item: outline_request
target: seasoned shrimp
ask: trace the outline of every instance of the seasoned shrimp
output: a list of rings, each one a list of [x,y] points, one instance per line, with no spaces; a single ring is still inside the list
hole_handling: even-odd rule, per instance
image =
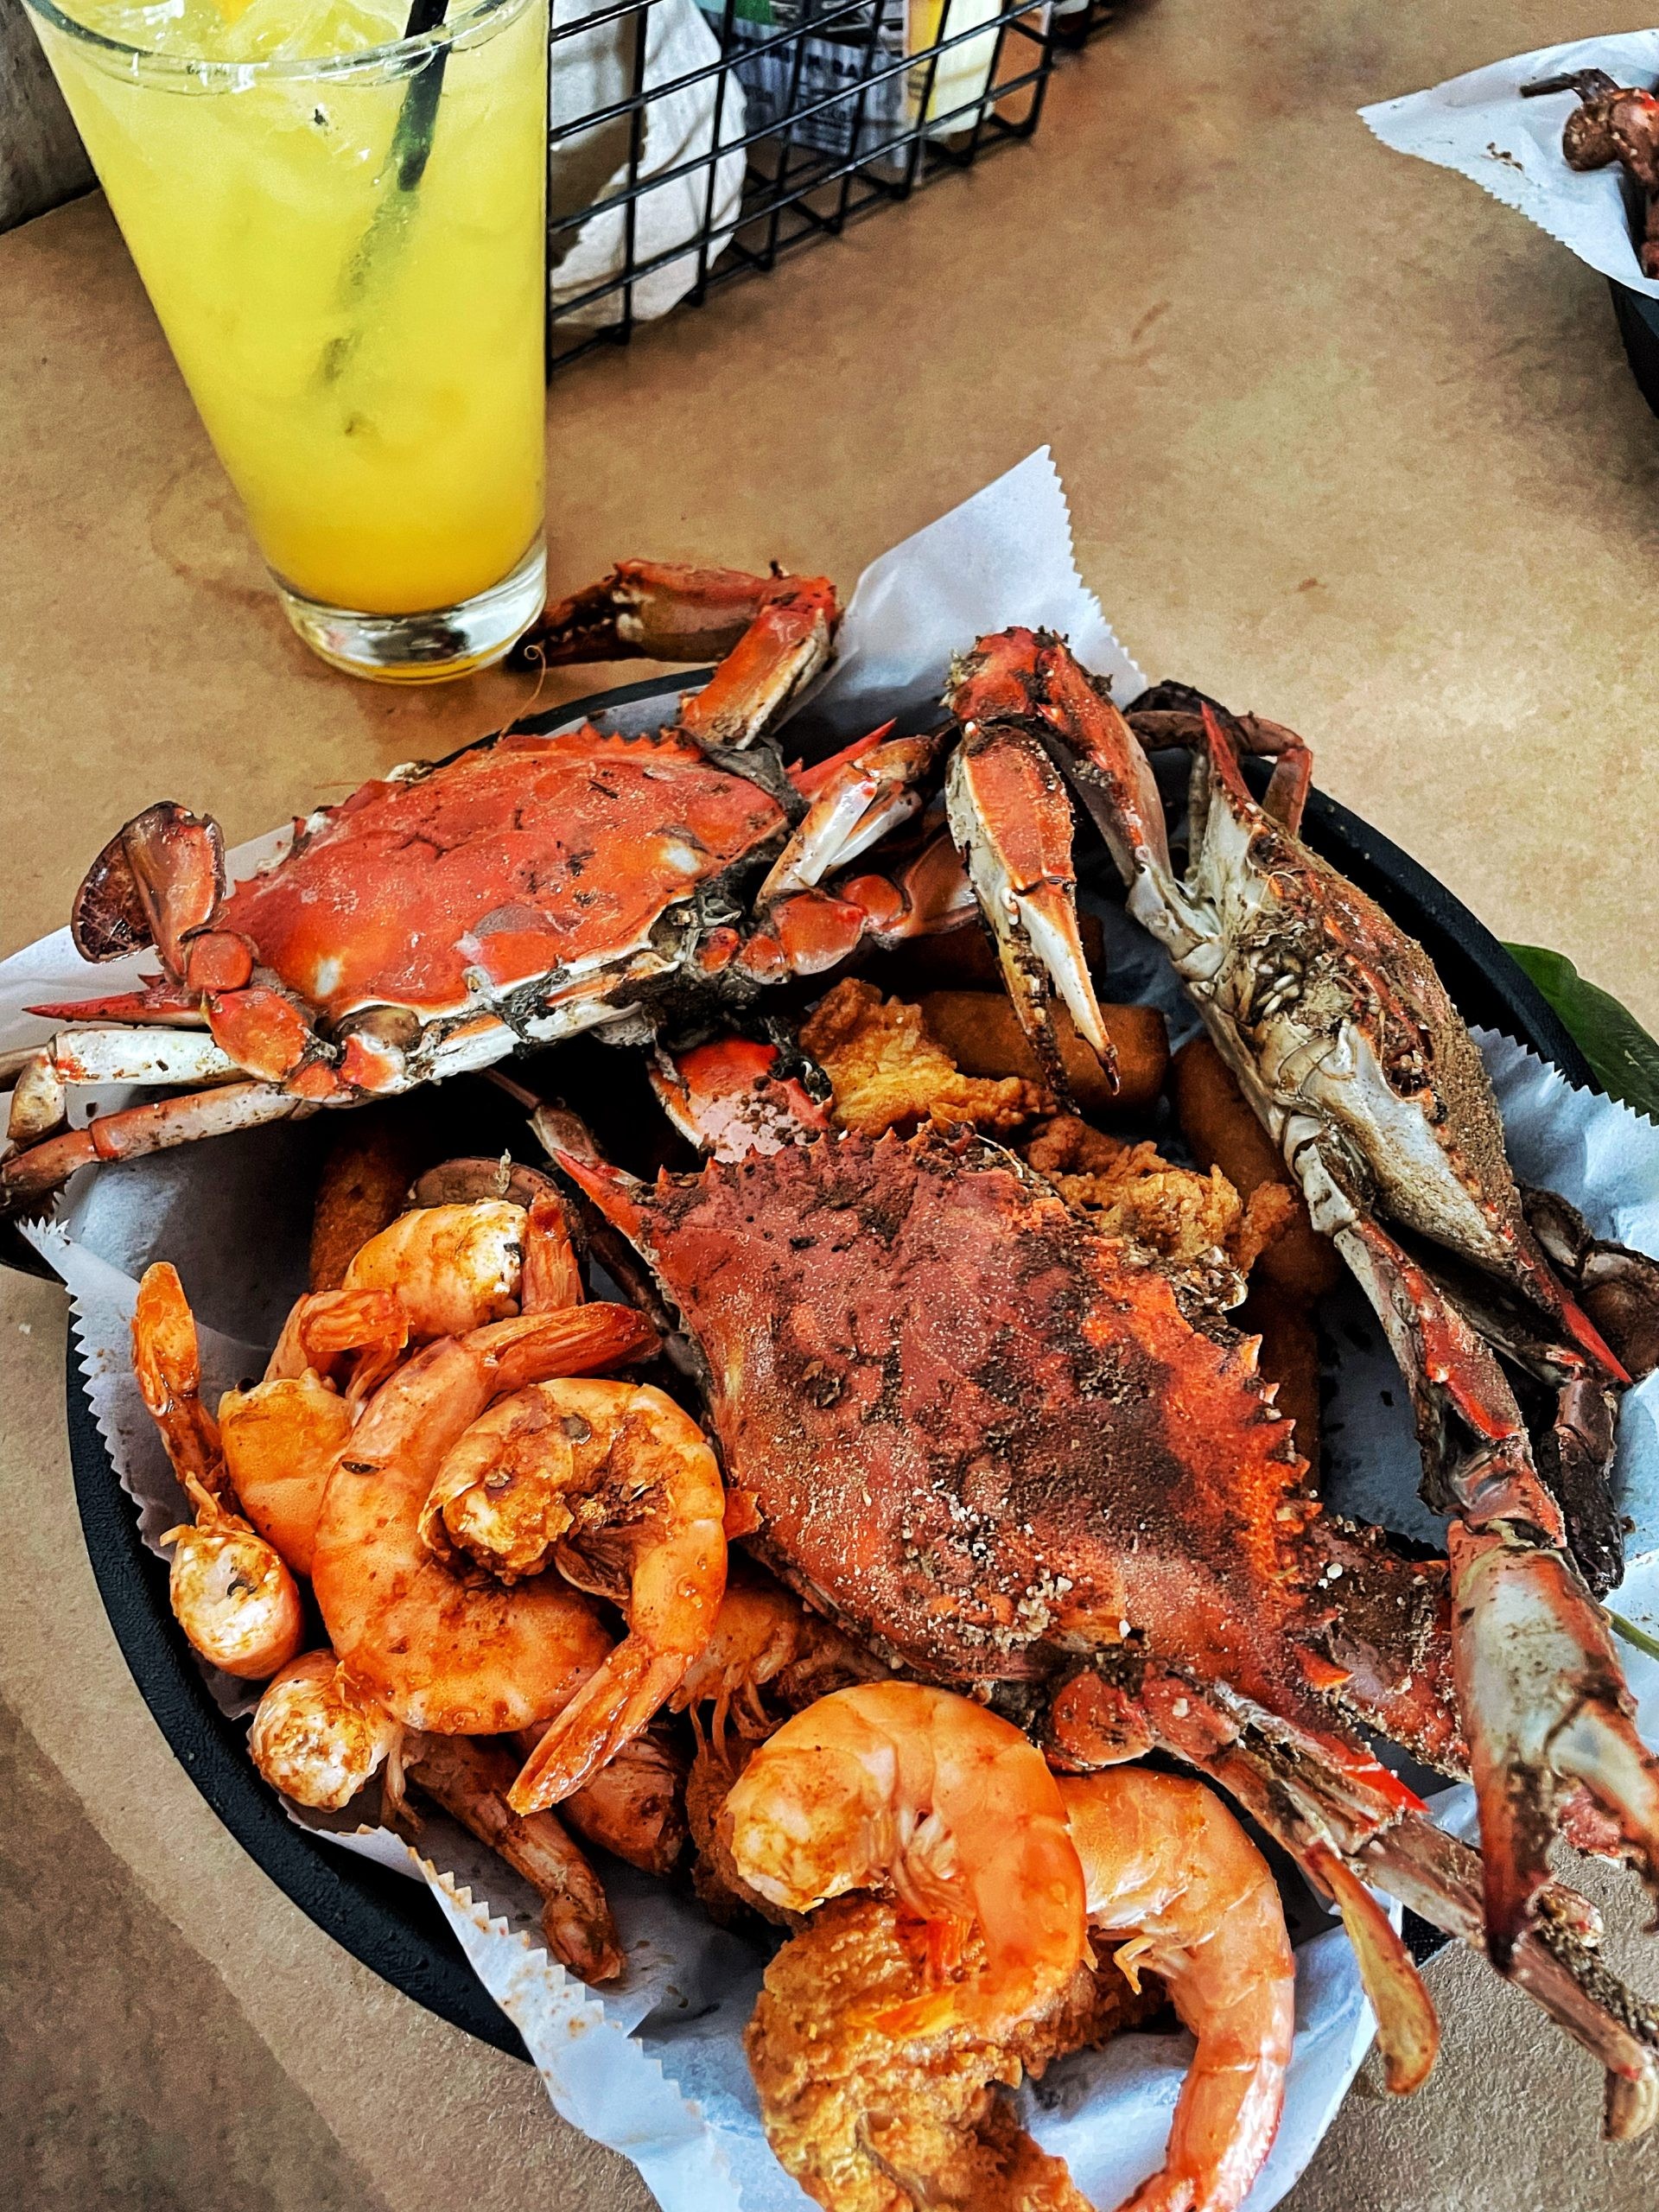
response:
[[[187,1487],[192,1480],[215,1495],[225,1480],[219,1437],[214,1421],[201,1401],[200,1351],[194,1320],[176,1269],[164,1262],[148,1268],[138,1287],[131,1325],[134,1372],[147,1408],[160,1431],[176,1475]]]
[[[836,1692],[791,1719],[756,1751],[727,1800],[719,1829],[740,1878],[777,1907],[799,1913],[853,1890],[884,1888],[928,1925],[930,1955],[941,1986],[880,2011],[875,2023],[893,2037],[918,2037],[954,2027],[993,2037],[1065,1986],[1080,1965],[1084,1942],[1084,1881],[1058,1785],[1038,1751],[1013,1725],[961,1697],[919,1685],[878,1681]],[[977,1971],[951,1980],[968,1932],[976,1931],[984,1961]]]
[[[448,1452],[496,1396],[518,1391],[549,1373],[611,1365],[648,1351],[657,1340],[650,1325],[629,1306],[596,1305],[502,1320],[427,1346],[385,1383],[367,1407],[339,1458],[325,1493],[312,1562],[315,1592],[334,1647],[356,1683],[407,1725],[443,1733],[499,1734],[550,1719],[603,1662],[611,1644],[593,1605],[549,1576],[511,1589],[478,1577],[464,1578],[433,1554],[418,1533],[422,1508]]]
[[[176,1271],[166,1262],[148,1268],[139,1287],[132,1323],[134,1368],[145,1403],[156,1422],[195,1517],[171,1529],[160,1540],[173,1548],[168,1587],[171,1607],[191,1645],[211,1663],[239,1678],[258,1680],[274,1675],[295,1656],[302,1637],[302,1612],[297,1586],[277,1551],[221,1501],[226,1478],[216,1426],[200,1402],[200,1354],[194,1322]]]
[[[732,1571],[710,1634],[669,1701],[673,1712],[690,1711],[699,1731],[698,1707],[712,1702],[712,1734],[717,1750],[723,1748],[729,1722],[746,1738],[760,1738],[771,1733],[783,1717],[837,1689],[887,1675],[886,1665],[820,1616],[810,1611],[793,1593],[750,1565]],[[760,1694],[769,1686],[783,1713],[774,1714]]]
[[[582,1837],[645,1872],[664,1876],[679,1862],[688,1841],[686,1791],[688,1761],[681,1747],[665,1730],[653,1725],[625,1745],[584,1786],[560,1802],[560,1816]],[[524,1731],[517,1739],[522,1757],[534,1751],[540,1731]]]
[[[308,1294],[299,1300],[287,1319],[262,1382],[221,1395],[217,1411],[220,1443],[232,1488],[245,1514],[293,1570],[310,1575],[317,1520],[332,1467],[367,1396],[395,1367],[407,1340],[407,1320],[400,1300],[393,1292],[355,1290]]]
[[[331,1650],[315,1649],[295,1659],[265,1688],[250,1727],[249,1749],[257,1769],[271,1786],[298,1804],[318,1809],[341,1809],[357,1796],[389,1758],[397,1759],[404,1731],[388,1712],[357,1690]]]
[[[581,1302],[581,1279],[560,1203],[552,1194],[542,1194],[527,1209],[501,1198],[418,1208],[401,1216],[359,1249],[345,1274],[346,1288],[396,1291],[408,1314],[410,1336],[419,1341],[455,1335],[524,1311],[551,1310]]]
[[[258,1771],[275,1788],[296,1803],[320,1809],[344,1809],[383,1766],[387,1776],[380,1812],[408,1827],[414,1821],[402,1793],[405,1776],[530,1881],[543,1900],[543,1929],[551,1954],[589,1982],[613,1977],[624,1963],[608,1904],[597,1876],[581,1851],[550,1814],[523,1821],[512,1814],[504,1799],[512,1765],[496,1747],[461,1738],[406,1732],[385,1709],[358,1689],[330,1650],[308,1651],[283,1670],[263,1694],[250,1731],[250,1751]]]
[[[1164,2165],[1129,2201],[1123,2212],[1233,2212],[1248,2193],[1272,2145],[1281,2110],[1294,2028],[1294,1965],[1280,1895],[1268,1866],[1229,1810],[1201,1782],[1120,1766],[1059,1784],[1086,1883],[1090,1925],[1105,1943],[1116,1942],[1115,1961],[1133,1984],[1145,1969],[1159,1976],[1198,2044],[1175,2113]]]
[[[569,1796],[654,1717],[706,1641],[720,1605],[726,1579],[725,1499],[719,1467],[700,1427],[671,1399],[652,1386],[598,1381],[549,1381],[497,1406],[453,1451],[438,1481],[450,1533],[468,1523],[469,1500],[487,1498],[493,1470],[518,1465],[521,1441],[549,1446],[543,1465],[546,1526],[566,1522],[556,1545],[556,1562],[564,1578],[623,1605],[629,1634],[546,1732],[514,1784],[511,1801],[519,1812],[537,1810]]]
[[[512,1760],[498,1747],[451,1736],[421,1735],[412,1738],[404,1756],[416,1788],[440,1804],[531,1885],[543,1899],[542,1929],[550,1954],[589,1984],[615,1978],[626,1962],[605,1891],[592,1865],[557,1818],[548,1811],[523,1817],[511,1810],[505,1794],[513,1773]]]

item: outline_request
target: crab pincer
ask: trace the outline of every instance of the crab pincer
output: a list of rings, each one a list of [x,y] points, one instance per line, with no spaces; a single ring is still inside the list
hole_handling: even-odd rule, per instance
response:
[[[1063,782],[1022,714],[1027,703],[1026,658],[1039,650],[1034,632],[1012,632],[1006,656],[975,655],[954,671],[949,702],[963,733],[946,777],[950,825],[994,936],[1010,1001],[1052,1079],[1063,1092],[1065,1079],[1046,1015],[1047,1002],[1057,994],[1112,1080],[1116,1058],[1097,1002],[1078,930],[1071,806]]]

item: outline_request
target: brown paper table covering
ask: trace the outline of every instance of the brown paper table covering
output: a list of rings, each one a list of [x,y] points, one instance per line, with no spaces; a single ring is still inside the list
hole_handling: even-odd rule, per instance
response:
[[[1456,10],[1154,0],[1057,79],[1039,141],[560,378],[549,403],[552,571],[574,584],[632,551],[823,568],[842,576],[1046,439],[1067,480],[1082,570],[1148,665],[1300,726],[1317,747],[1320,782],[1440,872],[1500,935],[1554,944],[1659,1027],[1651,856],[1659,834],[1659,637],[1649,614],[1659,544],[1659,429],[1624,372],[1604,288],[1544,238],[1457,180],[1386,154],[1352,117],[1356,106],[1543,41],[1645,25],[1640,10],[1477,0]],[[421,2013],[332,1947],[238,1852],[176,1767],[124,1672],[79,1548],[61,1433],[62,1300],[49,1287],[0,1282],[0,1728],[7,2133],[0,2163],[48,2206],[288,2207],[631,2206],[645,2201],[632,2174],[557,2123],[527,2072]],[[0,239],[0,950],[60,924],[84,862],[122,819],[160,795],[213,810],[235,841],[407,757],[442,753],[518,709],[526,685],[499,676],[439,693],[397,695],[333,677],[288,635],[104,206],[95,198]],[[1369,2069],[1291,2206],[1328,2212],[1634,2212],[1659,2200],[1659,2149],[1603,2149],[1589,2068],[1468,1957],[1431,1968],[1448,2030],[1440,2073],[1412,2108],[1385,2107]],[[1615,1948],[1652,1990],[1659,1962],[1624,1910]]]

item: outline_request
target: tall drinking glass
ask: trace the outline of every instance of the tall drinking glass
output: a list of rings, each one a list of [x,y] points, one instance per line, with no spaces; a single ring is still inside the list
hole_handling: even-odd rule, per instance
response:
[[[460,674],[499,658],[540,609],[544,597],[543,350],[548,0],[452,0],[454,19],[407,38],[403,0],[26,0],[40,38],[202,419],[238,493],[293,626],[324,658],[361,675],[420,682]]]

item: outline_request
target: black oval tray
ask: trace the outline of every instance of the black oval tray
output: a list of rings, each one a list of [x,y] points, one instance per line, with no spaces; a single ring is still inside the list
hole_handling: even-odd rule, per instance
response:
[[[91,1562],[106,1611],[131,1674],[164,1737],[212,1808],[281,1890],[347,1951],[417,2003],[503,2050],[526,2056],[518,2034],[474,1975],[435,1904],[423,1886],[318,1840],[289,1820],[248,1759],[244,1727],[219,1713],[170,1616],[165,1564],[143,1547],[131,1500],[122,1489],[97,1426],[72,1351],[67,1376],[67,1427],[78,1507]],[[1539,992],[1499,943],[1457,899],[1393,843],[1337,803],[1314,791],[1304,823],[1307,842],[1380,903],[1429,950],[1465,1020],[1507,1033],[1558,1066],[1574,1085],[1598,1088],[1586,1062]],[[652,679],[566,705],[534,721],[543,727],[681,690],[687,679]]]

